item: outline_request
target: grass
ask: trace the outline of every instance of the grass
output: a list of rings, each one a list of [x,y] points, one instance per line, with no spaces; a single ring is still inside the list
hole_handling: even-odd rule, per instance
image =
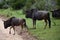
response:
[[[0,9],[0,14],[6,15],[5,16],[9,15],[11,17],[11,16],[14,16],[19,18],[25,18],[27,22],[27,24],[29,28],[29,30],[32,35],[36,36],[38,38],[38,40],[60,40],[60,20],[54,19],[55,22],[56,22],[56,25],[55,26],[53,26],[53,22],[52,23],[51,29],[48,28],[48,26],[46,27],[46,29],[44,30],[44,21],[42,20],[42,21],[39,21],[37,20],[37,23],[36,23],[36,29],[30,29],[33,28],[33,25],[32,25],[32,19],[27,19],[25,18],[25,15],[22,14],[22,10],[18,10],[16,11],[16,10],[9,10],[9,9],[4,10],[4,9]],[[52,20],[53,20],[53,19]]]

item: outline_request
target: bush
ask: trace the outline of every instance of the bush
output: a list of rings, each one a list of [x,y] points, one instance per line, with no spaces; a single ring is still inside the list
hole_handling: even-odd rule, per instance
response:
[[[4,4],[4,0],[0,0],[0,9],[2,9],[2,7]]]
[[[24,7],[26,0],[9,0],[11,1],[7,1],[9,2],[11,7],[14,9],[20,9]]]

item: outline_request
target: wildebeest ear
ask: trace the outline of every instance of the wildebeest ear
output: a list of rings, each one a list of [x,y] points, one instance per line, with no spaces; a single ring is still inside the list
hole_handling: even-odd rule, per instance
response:
[[[32,12],[34,9],[31,9]]]
[[[35,8],[34,10],[34,8],[30,10],[32,11],[31,12],[39,10]]]
[[[31,13],[31,11],[30,10],[26,10],[26,13]]]
[[[33,9],[29,10],[32,12],[35,10]]]

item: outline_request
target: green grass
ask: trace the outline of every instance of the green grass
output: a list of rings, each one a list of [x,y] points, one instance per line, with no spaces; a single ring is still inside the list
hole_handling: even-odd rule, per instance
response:
[[[48,25],[44,31],[44,24],[45,24],[43,20],[42,21],[38,21],[37,19],[36,28],[37,29],[30,29],[33,28],[32,21],[32,19],[27,19],[24,17],[26,16],[22,14],[22,10],[19,10],[15,11],[17,10],[13,10],[5,9],[7,10],[2,9],[1,11],[0,9],[0,14],[7,15],[5,16],[10,15],[10,17],[13,16],[20,18],[25,18],[26,19],[27,23],[27,24],[29,28],[30,33],[38,38],[38,40],[60,40],[60,20],[55,19],[53,20],[57,23],[55,24],[57,25],[53,26],[53,21],[52,24],[51,29],[48,28]],[[12,15],[11,16],[11,14],[12,14]]]

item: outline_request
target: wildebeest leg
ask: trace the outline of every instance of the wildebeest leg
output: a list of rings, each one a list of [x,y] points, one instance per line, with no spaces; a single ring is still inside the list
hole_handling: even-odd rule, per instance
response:
[[[14,34],[12,35],[15,35],[15,27],[13,25]]]
[[[53,18],[52,23],[53,21],[55,27],[56,24],[54,20]]]
[[[53,21],[54,25],[56,25],[55,21],[54,23]]]
[[[21,25],[21,30],[20,34],[22,34],[23,29],[23,25]]]
[[[49,24],[49,28],[51,28],[51,22],[50,17],[48,20]]]
[[[11,25],[9,32],[9,34],[11,34],[11,30],[12,26]]]
[[[28,25],[27,27],[26,22],[23,23],[24,27],[28,29]]]
[[[36,28],[36,20],[33,19],[33,26],[35,30]]]
[[[49,23],[49,28],[51,28],[51,23],[50,14],[48,12],[48,18],[47,19]]]
[[[44,29],[46,29],[47,24],[47,20],[45,20],[45,24],[46,22]]]

